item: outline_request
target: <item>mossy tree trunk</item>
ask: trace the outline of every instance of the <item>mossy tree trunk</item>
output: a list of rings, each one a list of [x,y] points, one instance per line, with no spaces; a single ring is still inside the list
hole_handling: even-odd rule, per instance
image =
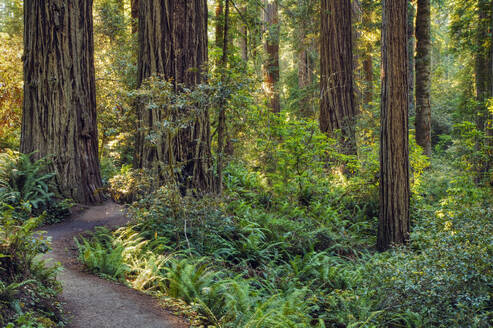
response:
[[[408,11],[407,0],[383,0],[382,48],[382,71],[381,122],[380,147],[380,210],[377,243],[378,250],[382,251],[388,249],[391,245],[407,243],[409,237],[409,161],[408,138],[408,78],[407,15]]]
[[[80,203],[95,203],[103,200],[100,190],[102,186],[98,156],[98,134],[96,120],[96,103],[94,59],[92,8],[92,0],[48,0],[44,1],[26,0],[24,4],[24,99],[20,150],[24,153],[32,153],[35,159],[53,154],[53,169],[56,173],[56,181],[61,194]]]

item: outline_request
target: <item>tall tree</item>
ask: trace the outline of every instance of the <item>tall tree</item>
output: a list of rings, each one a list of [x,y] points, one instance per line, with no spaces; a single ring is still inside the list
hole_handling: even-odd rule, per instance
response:
[[[491,54],[489,48],[485,46],[489,43],[490,26],[492,13],[491,0],[478,0],[477,7],[478,24],[476,38],[475,64],[476,94],[478,105],[477,125],[481,131],[485,131],[486,124],[486,120],[488,116],[488,110],[486,104],[486,102],[491,96],[493,81],[493,77],[491,73],[490,60],[489,58]]]
[[[354,97],[353,66],[353,44],[352,39],[351,0],[322,0],[321,5],[320,68],[321,72],[320,83],[321,92],[320,115],[320,127],[323,132],[331,133],[341,129],[342,135],[341,145],[344,152],[350,154],[356,153],[356,145],[354,123],[357,110]]]
[[[373,59],[372,55],[374,47],[373,42],[367,39],[363,43],[362,55],[363,77],[364,85],[363,83],[362,101],[363,109],[367,109],[373,100],[374,93],[374,89],[373,84],[374,78]],[[372,18],[374,10],[373,5],[374,7],[373,0],[363,0],[361,5],[362,9],[362,21],[363,35],[367,36],[371,34],[373,29],[373,22]]]
[[[430,0],[417,0],[416,31],[417,46],[416,57],[416,116],[415,120],[416,132],[416,143],[422,147],[426,155],[431,156],[431,102],[430,98],[431,78],[431,11]]]
[[[246,20],[247,12],[247,7],[245,3],[244,5],[239,8],[239,12],[241,16],[239,22],[238,33],[239,31],[239,42],[240,54],[243,61],[246,62],[248,61],[248,28]]]
[[[207,0],[140,0],[139,15],[139,29],[138,86],[146,79],[157,74],[174,83],[176,92],[180,92],[180,86],[193,87],[203,81],[203,67],[207,60]],[[162,176],[170,166],[177,164],[174,168],[175,179],[182,188],[189,188],[204,192],[213,190],[213,177],[211,167],[210,128],[208,111],[203,109],[195,111],[190,108],[184,108],[181,114],[193,117],[192,122],[185,127],[180,127],[175,136],[168,132],[159,131],[158,125],[164,118],[164,113],[158,109],[147,109],[141,105],[138,109],[138,119],[140,127],[138,136],[136,165],[141,168],[152,169],[158,176]],[[147,142],[147,134],[157,134],[159,137],[156,143]]]
[[[266,31],[264,45],[266,56],[263,67],[265,93],[268,101],[268,105],[271,110],[276,113],[280,112],[280,105],[279,80],[280,75],[279,70],[279,43],[280,31],[278,7],[278,0],[264,0],[263,19]]]
[[[226,129],[226,112],[225,114],[226,106],[226,101],[225,97],[222,97],[219,104],[218,127],[218,136],[217,159],[217,185],[216,189],[219,194],[223,193],[222,192],[223,177],[224,155],[224,146],[225,136],[227,132]],[[228,47],[229,17],[230,0],[225,0],[224,23],[223,29],[222,54],[220,65],[222,70],[221,73],[221,82],[224,84],[226,81],[226,74],[228,54]]]
[[[138,27],[139,9],[139,0],[131,0],[131,9],[132,27],[132,33],[137,33]]]
[[[382,70],[381,121],[380,148],[380,210],[377,243],[378,250],[382,251],[388,248],[393,244],[402,244],[407,242],[409,238],[409,165],[408,136],[408,76],[407,19],[407,0],[383,0],[382,46]]]
[[[35,159],[53,154],[53,168],[56,173],[56,182],[62,195],[81,203],[92,203],[102,201],[100,168],[98,160],[98,134],[96,120],[96,103],[93,38],[92,0],[48,0],[44,1],[26,0],[24,4],[24,96],[21,138],[21,153],[32,153]]]
[[[314,111],[311,107],[311,98],[306,89],[311,86],[313,81],[313,75],[314,63],[310,53],[314,47],[312,38],[309,35],[313,33],[311,29],[314,6],[311,1],[303,0],[297,0],[296,15],[297,19],[293,22],[297,24],[296,31],[296,37],[297,41],[296,50],[296,55],[298,67],[298,87],[303,92],[303,96],[300,100],[300,112],[304,117],[308,117],[312,116]]]
[[[415,89],[414,91],[415,83],[415,52],[416,48],[415,27],[415,22],[416,10],[414,5],[413,0],[408,0],[408,24],[407,28],[408,36],[408,85],[409,91],[408,95],[409,107],[409,111],[414,114],[415,106]]]
[[[215,18],[214,16],[215,22],[214,20],[215,28],[215,46],[222,49],[222,45],[224,33],[224,0],[216,0],[215,3]]]

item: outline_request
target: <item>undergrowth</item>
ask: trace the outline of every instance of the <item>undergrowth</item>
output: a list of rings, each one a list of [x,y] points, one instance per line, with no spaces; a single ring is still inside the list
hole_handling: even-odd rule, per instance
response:
[[[348,180],[335,173],[324,179],[313,179],[313,175],[299,173],[295,189],[282,188],[283,176],[274,174],[267,177],[239,163],[232,163],[225,172],[226,191],[224,197],[206,197],[199,199],[182,195],[174,188],[165,186],[133,203],[128,210],[135,223],[114,232],[101,229],[89,238],[81,238],[77,241],[81,260],[91,271],[161,297],[182,299],[192,309],[194,326],[207,325],[218,327],[489,327],[493,321],[493,303],[491,290],[493,285],[493,232],[491,200],[491,190],[477,186],[465,175],[455,171],[444,173],[453,168],[438,161],[430,171],[424,171],[422,161],[418,157],[413,168],[412,232],[409,246],[378,254],[374,250],[378,204],[375,184],[369,183],[374,169],[371,162]]]

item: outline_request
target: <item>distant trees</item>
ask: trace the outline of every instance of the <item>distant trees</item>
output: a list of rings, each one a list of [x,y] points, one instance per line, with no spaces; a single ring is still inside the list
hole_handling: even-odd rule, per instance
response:
[[[35,159],[53,154],[53,169],[56,173],[56,180],[60,193],[65,197],[71,198],[80,203],[92,203],[102,201],[100,168],[98,160],[98,137],[96,121],[96,98],[94,64],[92,0],[43,1],[28,0],[24,2],[24,98],[20,150],[24,153],[32,153]]]
[[[385,250],[393,244],[403,244],[408,241],[410,228],[409,215],[409,161],[408,138],[408,80],[407,15],[408,11],[407,0],[383,0],[382,48],[382,67],[381,122],[380,145],[380,210],[377,240],[377,248],[381,251]]]
[[[431,37],[431,9],[430,0],[417,0],[416,33],[417,44],[415,68],[416,66],[416,116],[415,120],[416,130],[416,138],[417,144],[421,146],[427,156],[431,156],[431,101],[430,97],[431,79],[431,52],[432,48]]]
[[[204,66],[207,61],[207,19],[208,13],[206,0],[191,0],[187,1],[169,0],[139,0],[139,24],[138,29],[139,39],[138,74],[137,81],[139,86],[149,77],[158,75],[173,82],[176,92],[180,92],[181,85],[192,88],[203,81]],[[150,108],[140,105],[138,111],[139,132],[136,148],[136,167],[153,170],[158,179],[170,165],[176,165],[173,169],[176,175],[176,181],[182,188],[190,188],[200,191],[208,191],[213,189],[213,177],[211,167],[210,129],[208,109],[192,113],[191,108],[183,108],[194,119],[188,126],[180,128],[176,135],[160,131],[159,126],[165,116],[161,109]],[[151,133],[157,136],[157,142],[149,142],[146,137]],[[166,119],[173,120],[173,116],[168,115]]]
[[[353,74],[353,44],[352,39],[351,0],[321,0],[321,7],[320,63],[320,85],[321,91],[320,114],[320,127],[323,132],[334,133],[337,129],[342,132],[341,146],[344,153],[356,154],[355,119],[357,108],[355,104]]]
[[[264,88],[269,108],[276,113],[280,112],[280,105],[279,80],[280,75],[279,68],[279,44],[280,32],[279,17],[278,0],[264,0],[263,16],[262,14],[265,29],[264,48],[266,56],[263,66],[264,82]]]

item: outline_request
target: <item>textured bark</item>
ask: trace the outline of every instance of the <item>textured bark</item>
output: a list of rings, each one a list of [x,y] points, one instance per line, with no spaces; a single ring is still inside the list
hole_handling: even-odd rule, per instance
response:
[[[145,79],[157,74],[168,80],[172,80],[176,87],[176,92],[180,92],[178,84],[192,87],[202,82],[203,78],[203,68],[207,60],[207,0],[193,0],[189,1],[173,0],[140,0],[139,17],[139,32],[138,85],[140,86]],[[183,190],[189,188],[204,192],[213,190],[213,177],[211,169],[210,136],[209,116],[206,109],[195,114],[189,109],[183,109],[189,111],[188,115],[196,115],[193,124],[181,129],[175,137],[157,130],[156,124],[162,120],[165,114],[158,109],[146,110],[143,105],[138,107],[138,119],[140,127],[137,143],[136,165],[141,168],[150,169],[159,177],[163,177],[171,165],[179,171],[175,175],[175,179]],[[146,135],[153,131],[161,136],[156,144],[151,144],[145,140]]]
[[[431,11],[430,0],[418,0],[418,4],[416,20],[416,37],[417,41],[416,64],[416,116],[415,120],[416,132],[416,138],[417,144],[421,146],[427,156],[431,156],[431,102],[430,98],[431,78]]]
[[[32,156],[36,159],[53,154],[52,168],[56,174],[56,181],[61,194],[80,203],[94,203],[103,200],[100,190],[102,186],[98,156],[98,136],[96,120],[96,104],[93,37],[92,0],[48,0],[44,1],[26,0],[24,4],[24,97],[20,152],[27,153],[35,152]]]
[[[407,0],[383,0],[382,48],[382,86],[381,109],[380,162],[380,210],[377,243],[378,250],[382,251],[394,244],[405,244],[409,238],[409,163],[408,138],[408,79],[407,18]]]
[[[415,92],[414,88],[415,84],[415,52],[416,44],[415,33],[414,20],[416,12],[415,8],[411,0],[409,0],[408,7],[408,25],[407,29],[408,37],[408,85],[409,91],[408,95],[409,107],[409,112],[414,114],[415,108],[415,98],[414,96]]]
[[[132,26],[132,34],[137,33],[138,27],[139,9],[139,0],[131,0],[131,8]]]
[[[351,8],[351,0],[321,0],[321,35],[320,54],[321,60],[320,64],[321,76],[320,86],[321,90],[320,119],[320,127],[323,132],[331,134],[340,129],[342,133],[341,147],[344,153],[351,154],[356,154],[356,145],[354,123],[357,112],[354,97],[353,66],[353,54]]]
[[[279,42],[280,30],[278,12],[278,0],[264,0],[264,11],[263,18],[266,30],[266,34],[264,42],[264,47],[267,58],[265,59],[263,67],[264,81],[264,88],[268,103],[269,108],[276,113],[280,112],[280,108],[279,79]]]
[[[226,100],[223,96],[219,104],[218,127],[218,138],[217,161],[217,191],[220,195],[222,193],[223,175],[224,151],[224,144],[226,132],[226,117],[225,112],[226,108]],[[229,21],[229,11],[230,5],[229,0],[225,0],[225,4],[224,21],[222,49],[221,66],[222,70],[221,75],[221,82],[224,83],[226,82],[226,73],[228,58],[228,43]]]

